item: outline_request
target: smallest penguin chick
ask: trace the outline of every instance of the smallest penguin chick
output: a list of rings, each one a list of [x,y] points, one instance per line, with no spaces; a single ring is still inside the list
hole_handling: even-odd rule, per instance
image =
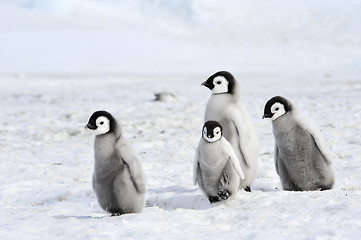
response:
[[[211,203],[227,199],[234,193],[238,191],[241,179],[244,179],[244,174],[237,157],[230,143],[223,137],[222,130],[222,126],[216,121],[208,121],[203,125],[202,135],[195,153],[193,172],[193,179],[194,185],[198,184],[203,193],[206,195]]]
[[[93,178],[93,186],[99,205],[106,211],[112,213],[112,216],[128,213],[137,213],[141,212],[144,206],[145,184],[144,174],[140,163],[137,156],[131,146],[123,137],[121,133],[121,129],[117,122],[111,114],[105,111],[98,111],[93,113],[88,122],[86,128],[91,130],[95,134],[94,147],[94,154],[95,160]]]

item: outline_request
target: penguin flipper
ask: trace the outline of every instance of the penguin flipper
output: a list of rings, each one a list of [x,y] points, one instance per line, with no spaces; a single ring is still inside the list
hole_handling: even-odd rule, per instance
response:
[[[199,160],[200,155],[198,147],[197,146],[195,153],[194,159],[193,170],[193,184],[196,185],[198,181],[197,178],[198,174]]]
[[[117,143],[116,150],[117,148],[117,153],[121,158],[127,165],[128,166],[132,181],[135,186],[135,187],[139,193],[145,193],[145,179],[143,171],[137,156],[133,149],[130,145],[124,138],[120,138]]]
[[[231,144],[223,137],[222,138],[225,154],[228,155],[232,162],[232,165],[237,173],[243,181],[245,178],[245,176],[240,164],[240,162]]]
[[[248,113],[242,108],[238,106],[235,106],[237,109],[232,108],[227,111],[227,115],[231,120],[238,131],[240,150],[244,158],[244,160],[248,166],[252,166],[257,159],[258,153],[258,145],[256,137],[252,127],[252,123],[250,121]]]
[[[278,163],[279,165],[278,161],[279,162],[278,156],[279,158],[278,154],[279,156],[279,151],[277,143],[275,143],[274,155],[274,159],[275,167],[277,174],[279,175]]]
[[[331,158],[329,152],[330,152],[328,148],[320,131],[313,122],[304,116],[300,116],[302,115],[296,110],[294,110],[294,116],[295,120],[299,125],[300,126],[310,134],[315,144],[319,150],[328,165],[332,164]]]

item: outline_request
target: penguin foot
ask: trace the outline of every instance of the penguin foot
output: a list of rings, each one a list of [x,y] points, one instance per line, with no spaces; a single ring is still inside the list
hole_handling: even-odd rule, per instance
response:
[[[333,186],[331,185],[324,185],[320,187],[320,191],[323,191],[332,189]]]
[[[117,213],[113,213],[112,212],[111,217],[120,216],[123,214],[119,212],[115,212]]]
[[[244,186],[244,190],[247,192],[251,192],[251,187],[250,186],[246,186],[245,188]]]
[[[222,200],[226,200],[230,197],[230,193],[226,190],[220,190],[217,195],[218,196],[211,196],[207,199],[209,200],[211,204],[217,202],[221,201]]]
[[[226,200],[230,197],[230,193],[226,190],[220,190],[218,193],[218,197],[222,200]]]
[[[211,204],[217,202],[218,202],[222,199],[218,196],[210,196],[208,199]]]

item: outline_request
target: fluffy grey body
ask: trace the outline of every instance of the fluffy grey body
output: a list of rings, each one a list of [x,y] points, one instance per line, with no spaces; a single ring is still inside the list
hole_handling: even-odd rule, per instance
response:
[[[240,181],[240,177],[234,167],[230,158],[224,150],[224,146],[226,139],[222,138],[222,139],[214,143],[209,143],[202,139],[200,140],[198,148],[198,163],[195,167],[197,168],[196,173],[196,178],[199,186],[202,191],[208,198],[212,202],[222,199],[222,195],[227,194],[228,191],[229,196],[236,192],[239,188]]]
[[[145,184],[143,171],[139,161],[134,151],[128,142],[122,137],[121,130],[116,122],[112,122],[112,128],[107,133],[96,135],[94,142],[94,150],[95,160],[93,178],[93,186],[99,205],[106,211],[116,215],[131,213],[137,213],[141,212],[144,206]],[[109,121],[115,121],[114,119]]]
[[[217,121],[207,121],[203,128],[203,133],[195,153],[193,176],[194,184],[198,184],[203,193],[206,195],[211,203],[216,201],[225,200],[234,193],[238,191],[241,179],[244,179],[244,175],[238,159],[231,145],[222,135],[222,127]]]
[[[305,129],[292,118],[291,114],[287,113],[272,122],[274,131],[275,145],[275,164],[276,170],[279,176],[284,190],[304,191],[317,189],[324,190],[331,189],[334,184],[334,174],[330,163],[327,161],[315,142],[314,137]]]
[[[322,137],[315,125],[299,113],[297,109],[286,99],[281,97],[274,97],[266,104],[265,111],[265,116],[273,119],[272,123],[275,142],[275,164],[276,170],[280,178],[282,186],[284,190],[300,191],[319,190],[327,190],[332,188],[334,184],[334,174],[330,157]]]

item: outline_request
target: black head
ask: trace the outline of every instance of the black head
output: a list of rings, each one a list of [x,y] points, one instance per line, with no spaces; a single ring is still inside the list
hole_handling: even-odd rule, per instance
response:
[[[202,131],[202,136],[206,141],[210,142],[214,142],[220,139],[221,139],[222,135],[223,135],[222,130],[223,130],[222,127],[219,122],[215,121],[207,121],[206,123],[205,121]]]
[[[114,132],[117,124],[115,119],[114,118],[109,112],[105,111],[95,111],[91,116],[86,126],[86,128],[90,129],[90,130],[94,131],[95,135],[105,134],[110,132]]]
[[[264,108],[264,113],[263,118],[270,118],[273,120],[274,120],[286,113],[290,111],[292,111],[292,106],[290,102],[285,98],[280,96],[276,96],[267,101],[267,102]]]
[[[204,83],[203,81],[202,85],[205,86],[210,89],[213,93],[217,94],[226,93],[232,94],[234,93],[236,81],[232,74],[226,71],[220,71],[210,76]]]

